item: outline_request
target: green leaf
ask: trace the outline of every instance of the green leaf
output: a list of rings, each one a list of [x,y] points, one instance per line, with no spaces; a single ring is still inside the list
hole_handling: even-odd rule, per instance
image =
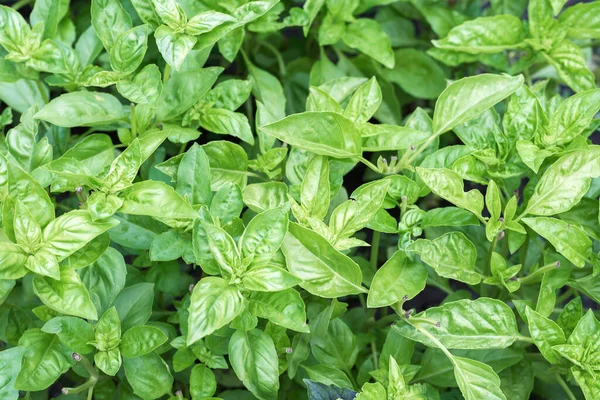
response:
[[[276,399],[279,388],[278,367],[278,362],[276,350],[272,340],[268,335],[257,329],[244,332],[239,330],[234,333],[230,340],[229,347],[230,361],[235,372],[246,388],[250,390],[258,399],[263,400]]]
[[[560,78],[570,87],[576,92],[587,91],[595,88],[595,79],[593,74],[587,67],[584,56],[580,48],[573,43],[567,40],[563,40],[560,44],[552,48],[550,52],[546,53],[542,53],[547,61],[555,68]]]
[[[238,274],[242,268],[242,260],[237,246],[233,238],[223,229],[211,224],[203,224],[207,235],[209,249],[222,271],[228,275]]]
[[[253,267],[245,273],[242,279],[242,283],[245,289],[253,291],[267,292],[271,292],[283,290],[290,288],[300,283],[302,281],[282,268],[269,265],[262,265]]]
[[[37,276],[33,279],[33,290],[43,303],[52,309],[62,314],[78,316],[84,318],[94,320],[98,319],[98,314],[90,298],[89,292],[83,284],[79,276],[74,270],[65,268],[60,271],[60,280],[56,280],[52,278]]]
[[[336,113],[326,112],[306,112],[299,114],[295,114],[274,123],[260,127],[263,131],[291,145],[322,155],[338,158],[357,157],[361,155],[361,144],[360,135],[353,122]]]
[[[92,0],[91,13],[91,21],[95,31],[98,36],[107,50],[111,49],[118,36],[132,28],[132,24],[131,17],[123,7],[120,1],[116,0]]]
[[[124,110],[122,105],[118,99],[110,94],[97,92],[87,92],[80,91],[60,95],[42,108],[34,117],[43,121],[49,122],[57,126],[66,127],[105,125],[119,121],[124,117]]]
[[[164,85],[160,98],[157,104],[157,114],[156,116],[158,121],[165,121],[173,119],[189,109],[203,97],[213,85],[223,69],[219,67],[210,67],[201,69],[182,72],[174,74],[167,81]]]
[[[42,238],[42,233],[41,228],[35,220],[25,205],[21,202],[17,201],[15,209],[13,226],[14,228],[14,232],[17,243],[26,248],[33,250],[37,248],[41,242]]]
[[[439,326],[426,324],[420,325],[422,329],[427,331],[446,347],[452,349],[481,349],[506,348],[516,341],[521,339],[513,312],[504,302],[489,298],[480,298],[476,300],[462,300],[446,303],[441,306],[430,308],[415,316],[425,318],[431,321],[439,322]],[[419,342],[431,347],[436,347],[429,337],[407,324],[402,324],[394,327],[399,333],[408,338]]]
[[[382,96],[381,89],[375,77],[373,77],[358,88],[351,98],[344,111],[344,116],[356,123],[363,123],[368,121],[378,109],[382,101]]]
[[[426,263],[435,269],[438,274],[443,277],[458,280],[473,285],[480,283],[481,277],[475,270],[475,266],[477,255],[476,248],[468,238],[459,232],[449,232],[433,240],[419,239],[408,246],[406,251],[418,253],[421,259]]]
[[[95,261],[90,265],[80,271],[81,279],[87,288],[92,300],[96,306],[96,308],[100,313],[104,312],[115,299],[119,292],[124,288],[127,270],[123,256],[115,248],[107,248],[105,252]]]
[[[152,307],[154,299],[153,283],[138,283],[120,291],[112,304],[113,304],[117,311],[120,319],[123,331],[127,331],[131,327],[144,325],[148,320],[152,313]]]
[[[308,167],[304,178],[301,185],[300,195],[302,206],[308,214],[318,219],[324,218],[329,208],[330,200],[330,184],[329,180],[330,170],[330,166],[326,157],[320,156],[316,156],[311,162]]]
[[[178,33],[168,26],[162,24],[154,33],[158,49],[164,59],[171,67],[178,72],[185,59],[198,40],[193,36],[188,35],[184,33]]]
[[[426,212],[421,221],[423,228],[427,227],[446,226],[460,226],[479,225],[478,219],[471,213],[462,209],[454,207],[441,207],[439,208],[431,209]]]
[[[46,226],[43,231],[43,245],[37,252],[45,251],[55,256],[58,261],[61,261],[85,246],[89,242],[104,232],[118,224],[117,220],[111,218],[98,221],[92,221],[90,214],[83,210],[73,210],[55,219]]]
[[[560,313],[556,321],[556,322],[561,328],[565,334],[565,337],[569,337],[575,328],[577,324],[581,318],[583,313],[583,307],[581,297],[578,296],[568,302]]]
[[[195,285],[193,290],[189,309],[188,334],[187,341],[188,345],[192,344],[231,322],[244,309],[244,299],[238,289],[234,286],[228,284],[225,280],[215,277],[208,277],[203,279]]]
[[[117,347],[113,349],[105,350],[98,351],[94,356],[94,361],[95,363],[101,371],[110,376],[116,375],[120,368],[122,363],[122,360],[120,352]]]
[[[477,189],[473,189],[467,192],[463,192],[463,185],[462,178],[454,171],[444,168],[425,168],[417,167],[417,172],[425,184],[437,195],[464,209],[472,212],[476,216],[480,217],[484,206],[484,200],[483,196]]]
[[[198,122],[203,129],[219,134],[227,134],[237,137],[250,144],[254,144],[254,138],[247,118],[244,114],[233,112],[227,109],[211,108],[205,110],[200,116]]]
[[[156,399],[172,392],[172,387],[174,381],[167,364],[156,352],[151,352],[142,356],[135,358],[124,358],[123,364],[127,380],[133,389],[135,394],[145,399]]]
[[[249,222],[240,240],[241,258],[251,257],[254,264],[258,264],[269,261],[279,249],[283,241],[288,229],[288,213],[279,207],[260,213]]]
[[[138,357],[146,354],[156,349],[166,342],[168,338],[163,331],[158,328],[151,326],[139,326],[131,328],[124,333],[119,344],[119,349],[123,357],[130,358]]]
[[[393,70],[384,70],[383,73],[388,80],[398,85],[409,94],[417,98],[430,99],[436,99],[446,87],[446,75],[443,69],[430,57],[422,51],[414,49],[407,48],[395,50],[395,64]]]
[[[500,388],[500,380],[491,367],[483,363],[465,358],[459,357],[453,357],[453,362],[455,370],[455,377],[462,394],[468,400],[488,399],[493,400],[499,399],[506,400],[506,397]]]
[[[453,28],[446,37],[440,40],[435,40],[431,42],[438,48],[474,54],[496,53],[509,49],[520,47],[523,43],[525,36],[525,32],[520,18],[510,15],[499,15],[488,17],[480,17],[462,24]]]
[[[523,400],[529,399],[534,385],[534,378],[533,369],[529,361],[524,360],[498,373],[501,380],[501,389],[508,399]]]
[[[590,146],[590,150],[577,150],[561,157],[546,170],[538,182],[524,212],[535,215],[548,216],[567,211],[578,203],[588,189],[591,179],[600,176],[600,146]]]
[[[98,350],[103,351],[111,350],[117,348],[121,339],[121,325],[118,313],[115,307],[112,307],[103,314],[94,329],[94,341],[91,342]],[[115,370],[112,375],[117,372]],[[120,366],[120,359],[119,364]]]
[[[73,351],[82,354],[87,354],[93,352],[93,347],[86,343],[94,339],[94,334],[93,327],[80,318],[64,316],[66,317],[56,317],[45,323],[41,330],[44,332],[58,335],[60,341]]]
[[[579,385],[586,399],[586,400],[590,400],[595,398],[600,395],[600,385],[597,378],[589,372],[579,370],[572,366],[571,371],[573,376]]]
[[[322,297],[331,298],[360,293],[367,291],[361,286],[362,278],[362,273],[359,266],[347,256],[334,249],[322,236],[295,223],[290,223],[288,232],[282,246],[282,250],[286,258],[287,266],[290,272],[302,280],[300,286],[312,294]]]
[[[568,27],[568,37],[579,39],[596,39],[600,37],[600,18],[598,18],[600,9],[600,5],[596,2],[589,3],[583,3],[575,4],[569,7],[562,12],[559,17],[559,21],[564,25]]]
[[[461,124],[479,115],[483,112],[509,96],[522,86],[523,80],[522,76],[513,77],[500,75],[486,74],[464,78],[456,81],[451,84],[442,92],[437,101],[433,118],[433,128],[434,134],[438,135],[448,131]]]
[[[65,345],[61,343],[58,336],[42,332],[40,329],[31,329],[24,333],[19,342],[19,348],[24,350],[21,368],[14,383],[14,387],[19,390],[32,391],[40,391],[48,388],[64,373],[75,363],[71,356],[71,352]]]
[[[251,295],[249,303],[249,309],[252,314],[258,317],[267,319],[272,322],[280,326],[299,332],[309,333],[309,328],[306,322],[305,304],[300,295],[295,289],[286,289],[276,292],[256,292]]]
[[[142,62],[148,47],[147,44],[148,26],[144,25],[139,25],[119,35],[116,39],[113,46],[110,51],[110,58],[113,69],[124,74],[131,74],[139,67]]]
[[[7,349],[0,352],[0,371],[2,378],[0,381],[0,396],[5,399],[10,400],[16,400],[19,396],[19,391],[14,386],[15,382],[20,370],[24,351],[22,348],[17,347],[15,348]]]
[[[401,251],[396,251],[377,272],[373,278],[367,300],[367,306],[371,308],[382,307],[392,305],[398,302],[403,302],[413,298],[424,289],[427,278],[427,270],[423,264],[407,259],[406,254]]]
[[[209,205],[212,197],[210,174],[210,162],[203,148],[197,144],[195,142],[190,149],[184,155],[178,169],[176,190],[183,198],[188,200],[193,205]]]
[[[139,72],[135,76],[131,81],[121,81],[117,82],[117,89],[119,93],[130,101],[134,103],[149,105],[154,105],[159,99],[161,95],[163,86],[160,70],[154,63],[146,66]]]
[[[265,182],[247,185],[243,192],[243,202],[251,210],[257,213],[259,213],[276,208],[286,208],[289,201],[288,196],[288,186],[282,182]]]
[[[600,89],[594,89],[580,92],[568,98],[562,103],[551,117],[549,121],[548,126],[541,139],[546,146],[567,144],[577,137],[588,128],[594,117],[600,109]]]
[[[390,185],[390,180],[382,179],[360,186],[351,196],[352,200],[346,201],[334,209],[331,215],[329,224],[334,234],[332,243],[337,244],[341,239],[349,237],[359,230],[366,226],[374,217],[376,212],[382,207],[387,192]]]
[[[546,360],[553,364],[559,364],[561,361],[561,357],[552,347],[556,345],[566,344],[566,339],[564,333],[560,327],[553,321],[547,318],[528,307],[526,307],[527,322],[532,339]]]
[[[213,372],[208,368],[205,365],[199,364],[192,369],[190,377],[190,394],[193,400],[198,400],[207,398],[213,396],[217,388],[217,383]]]
[[[393,68],[395,64],[395,60],[394,55],[389,38],[384,32],[379,24],[375,20],[364,18],[356,20],[348,25],[342,37],[343,42],[350,47],[358,50],[382,64],[388,68]]]
[[[144,181],[132,185],[128,188],[122,191],[121,196],[123,200],[123,204],[120,210],[124,214],[145,215],[164,219],[179,218],[186,218],[193,219],[198,215],[194,210],[173,188],[162,182],[156,181]]]
[[[577,225],[573,225],[558,219],[543,217],[536,218],[524,218],[522,221],[532,229],[550,242],[558,252],[564,256],[576,266],[581,268],[585,266],[586,260],[589,260],[592,255],[592,242],[582,230]]]
[[[190,246],[188,241],[188,237],[184,236],[176,230],[170,230],[155,237],[149,249],[149,258],[153,261],[169,261],[181,258]]]

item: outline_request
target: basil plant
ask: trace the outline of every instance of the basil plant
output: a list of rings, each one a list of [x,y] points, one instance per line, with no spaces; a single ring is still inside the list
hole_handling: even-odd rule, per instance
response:
[[[600,32],[600,1],[532,0],[306,0],[18,0],[0,6],[0,400],[220,399],[225,400],[455,400],[600,399],[600,382],[600,91],[597,87]]]

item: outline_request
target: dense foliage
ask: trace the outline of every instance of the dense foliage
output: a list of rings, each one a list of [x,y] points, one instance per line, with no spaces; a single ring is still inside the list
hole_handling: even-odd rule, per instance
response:
[[[0,8],[0,96],[5,106],[0,118],[0,399],[189,399],[450,400],[600,399],[600,324],[595,313],[600,299],[600,146],[593,144],[600,106],[600,89],[595,89],[595,46],[600,38],[600,1],[565,6],[565,0],[439,0],[310,0],[303,2],[268,0],[23,0]]]

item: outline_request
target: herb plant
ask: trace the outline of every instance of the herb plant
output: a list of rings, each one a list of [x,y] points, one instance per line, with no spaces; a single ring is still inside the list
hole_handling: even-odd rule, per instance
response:
[[[600,1],[565,6],[566,0],[463,1],[407,0],[285,0],[22,0],[0,7],[0,128],[0,399],[190,399],[439,400],[600,399],[600,275],[600,146],[596,142],[600,93],[595,84],[597,47],[600,36]]]

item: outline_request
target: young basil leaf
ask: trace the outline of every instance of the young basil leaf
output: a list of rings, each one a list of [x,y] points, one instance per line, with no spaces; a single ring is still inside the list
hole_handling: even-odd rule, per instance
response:
[[[238,377],[249,390],[259,399],[266,399],[275,398],[279,389],[278,368],[277,354],[272,339],[262,331],[254,329],[246,332],[238,330],[232,335],[229,346],[230,361],[235,372]]]
[[[19,341],[19,348],[23,350],[23,358],[20,370],[14,382],[14,388],[19,390],[32,391],[36,391],[43,390],[49,387],[65,372],[75,363],[71,356],[71,352],[65,345],[61,343],[58,336],[43,332],[39,329],[32,329],[25,332]]]
[[[194,144],[184,155],[180,162],[177,174],[177,181],[176,190],[183,198],[187,198],[191,205],[209,205],[212,198],[211,183],[209,170],[211,165],[208,158],[202,147]]]
[[[54,99],[35,114],[34,118],[49,122],[55,125],[64,127],[87,126],[91,126],[114,123],[118,121],[124,117],[123,106],[117,98],[107,93],[76,92],[61,95]]]
[[[388,37],[383,31],[380,25],[375,21],[371,19],[362,18],[356,20],[348,25],[343,36],[341,37],[345,44],[352,48],[356,49],[382,64],[388,68],[394,68],[395,60],[390,41]]]
[[[523,222],[543,237],[548,239],[549,242],[554,246],[556,250],[564,256],[576,266],[581,268],[592,255],[592,242],[582,230],[578,226],[569,224],[561,220],[553,218],[540,217],[538,218],[524,218]]]
[[[339,158],[355,158],[361,155],[361,144],[360,135],[353,122],[336,113],[326,112],[307,112],[287,117],[277,122],[260,127],[262,131],[292,145],[321,155]]]
[[[511,15],[498,15],[489,17],[481,17],[464,23],[452,29],[447,36],[440,40],[436,40],[432,41],[435,46],[439,48],[475,54],[495,53],[522,46],[525,36],[523,25],[520,19]],[[486,33],[482,34],[483,29]]]
[[[262,212],[252,219],[246,228],[240,240],[241,257],[244,259],[251,256],[254,264],[258,264],[268,262],[279,249],[287,232],[289,220],[287,212],[280,208],[276,208]]]
[[[475,247],[464,234],[457,232],[450,232],[433,240],[419,239],[407,247],[407,251],[418,253],[421,259],[426,263],[435,269],[438,274],[444,277],[458,280],[469,284],[474,285],[480,282],[481,278],[480,274],[475,271],[475,265],[477,254]]]
[[[94,331],[92,326],[81,319],[74,317],[56,317],[46,322],[42,329],[43,332],[54,334],[58,335],[60,341],[73,351],[82,354],[87,354],[92,352],[93,348],[87,343],[94,339]]]
[[[348,257],[333,248],[322,236],[295,223],[290,223],[288,232],[282,245],[282,250],[286,258],[288,270],[302,280],[301,287],[315,295],[328,298],[334,298],[344,295],[361,293],[367,291],[361,286],[362,274],[359,266]]]
[[[524,212],[535,215],[548,216],[567,211],[579,202],[589,187],[590,179],[600,176],[600,146],[591,146],[590,150],[577,150],[560,158],[546,170],[538,182]]]
[[[534,342],[549,363],[556,364],[560,363],[561,358],[558,353],[551,348],[556,345],[566,344],[566,339],[564,333],[560,327],[553,321],[536,312],[528,307],[526,307],[527,320],[530,333]]]
[[[118,36],[132,28],[132,21],[130,16],[125,10],[120,2],[116,0],[92,0],[91,11],[91,21],[95,31],[98,36],[107,50],[111,49]]]
[[[203,279],[195,285],[190,302],[189,313],[187,345],[190,345],[212,333],[216,330],[226,325],[241,313],[244,307],[245,302],[239,290],[234,286],[228,284],[225,280],[215,277],[208,277]]]
[[[432,307],[423,312],[415,315],[439,323],[439,327],[435,325],[421,325],[424,330],[434,337],[447,348],[465,349],[505,348],[523,337],[518,332],[516,321],[512,310],[500,300],[486,298],[481,298],[476,300],[461,300],[444,304],[439,307]],[[434,346],[430,338],[407,324],[402,324],[394,327],[400,334],[408,338],[425,344],[429,346]],[[465,320],[465,324],[456,321]]]
[[[193,400],[198,400],[210,397],[216,392],[217,384],[214,373],[208,368],[205,365],[199,364],[192,369],[190,377],[190,394]]]
[[[64,268],[60,272],[60,280],[56,280],[52,278],[37,276],[33,278],[33,287],[34,291],[41,301],[50,308],[62,314],[78,316],[86,319],[97,320],[98,316],[96,309],[92,302],[88,291],[75,271],[71,269]]]
[[[417,172],[426,185],[436,194],[441,197],[466,210],[470,211],[478,217],[480,216],[484,206],[484,198],[478,190],[474,189],[467,192],[463,192],[463,185],[462,180],[456,172],[443,168],[435,168],[427,169],[418,167]]]
[[[407,258],[405,253],[401,251],[396,251],[377,272],[373,278],[367,300],[367,307],[382,307],[409,300],[413,298],[424,289],[427,278],[427,270],[423,264],[411,260]]]
[[[167,364],[156,352],[151,352],[142,356],[135,358],[123,358],[123,364],[127,380],[133,389],[135,394],[143,398],[159,398],[172,391],[172,387],[174,381]]]
[[[453,357],[452,359],[454,366],[454,372],[456,380],[461,391],[466,400],[475,400],[481,398],[500,400],[507,400],[500,387],[501,381],[497,375],[490,366],[480,362],[460,357]]]
[[[149,283],[138,283],[121,290],[120,292],[112,303],[117,310],[123,330],[127,330],[131,327],[144,325],[150,317],[152,312],[152,306],[154,298],[153,284]]]
[[[130,358],[135,358],[150,353],[167,341],[167,336],[158,328],[151,326],[139,326],[131,328],[124,333],[119,344],[119,349],[123,357]]]
[[[446,132],[480,114],[519,89],[523,83],[523,76],[514,77],[486,74],[482,74],[477,76],[465,78],[452,83],[441,93],[437,101],[433,118],[433,130],[436,135]]]

